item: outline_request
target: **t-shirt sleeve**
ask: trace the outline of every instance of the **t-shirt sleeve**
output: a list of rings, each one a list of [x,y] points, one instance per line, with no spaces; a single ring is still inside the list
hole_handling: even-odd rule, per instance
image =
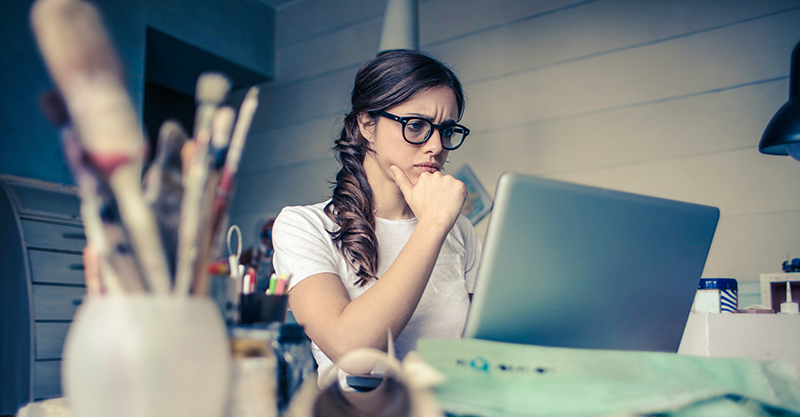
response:
[[[482,253],[482,245],[479,239],[476,231],[471,223],[467,218],[462,216],[460,219],[466,223],[465,227],[466,231],[466,257],[465,280],[468,293],[472,294],[474,291]]]
[[[281,274],[292,273],[288,286],[288,290],[304,279],[315,274],[326,273],[338,274],[337,262],[333,253],[335,249],[330,236],[320,218],[311,213],[305,213],[303,207],[288,207],[283,209],[274,222],[272,233],[272,238],[274,250],[273,263],[276,273]]]

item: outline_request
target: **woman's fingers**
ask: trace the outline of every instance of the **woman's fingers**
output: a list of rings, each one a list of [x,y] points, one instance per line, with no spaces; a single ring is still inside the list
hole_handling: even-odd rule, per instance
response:
[[[466,196],[466,188],[462,182],[452,176],[439,173],[424,173],[420,176],[415,185],[411,183],[406,174],[398,167],[393,164],[390,168],[394,175],[396,183],[405,197],[406,202],[419,220],[431,220],[445,224],[451,228],[461,210]]]
[[[395,183],[397,184],[401,191],[407,199],[414,187],[411,183],[404,171],[395,165],[391,165],[390,168],[394,176]]]

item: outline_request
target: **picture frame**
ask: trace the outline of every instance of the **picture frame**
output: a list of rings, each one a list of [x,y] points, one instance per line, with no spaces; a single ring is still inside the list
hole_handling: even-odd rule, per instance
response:
[[[465,164],[454,173],[452,175],[464,183],[467,189],[468,194],[463,207],[461,214],[468,218],[471,222],[474,225],[481,221],[487,214],[491,212],[493,205],[493,201],[473,172],[469,166]]]

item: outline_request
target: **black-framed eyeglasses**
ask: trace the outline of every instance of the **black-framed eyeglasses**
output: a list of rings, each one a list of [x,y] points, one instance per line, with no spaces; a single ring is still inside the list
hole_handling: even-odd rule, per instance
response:
[[[403,127],[402,133],[405,140],[412,144],[423,144],[430,138],[434,129],[439,129],[442,147],[447,150],[454,150],[460,147],[470,130],[464,126],[454,123],[446,123],[439,125],[433,123],[426,119],[418,117],[401,117],[383,111],[376,114],[378,115],[401,123]]]

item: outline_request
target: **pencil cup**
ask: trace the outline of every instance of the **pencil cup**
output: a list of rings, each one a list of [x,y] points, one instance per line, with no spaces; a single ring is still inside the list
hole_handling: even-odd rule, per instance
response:
[[[208,298],[162,296],[104,296],[100,297],[88,297],[78,310],[69,330],[65,344],[62,368],[62,383],[74,415],[84,417],[124,416],[129,417],[220,417],[226,400],[230,373],[230,355],[226,330],[216,305]]]
[[[256,293],[244,294],[241,296],[240,307],[240,324],[250,324],[260,322],[266,323],[273,322],[284,322],[286,316],[288,297],[287,295],[267,295],[263,293],[257,292]]]

